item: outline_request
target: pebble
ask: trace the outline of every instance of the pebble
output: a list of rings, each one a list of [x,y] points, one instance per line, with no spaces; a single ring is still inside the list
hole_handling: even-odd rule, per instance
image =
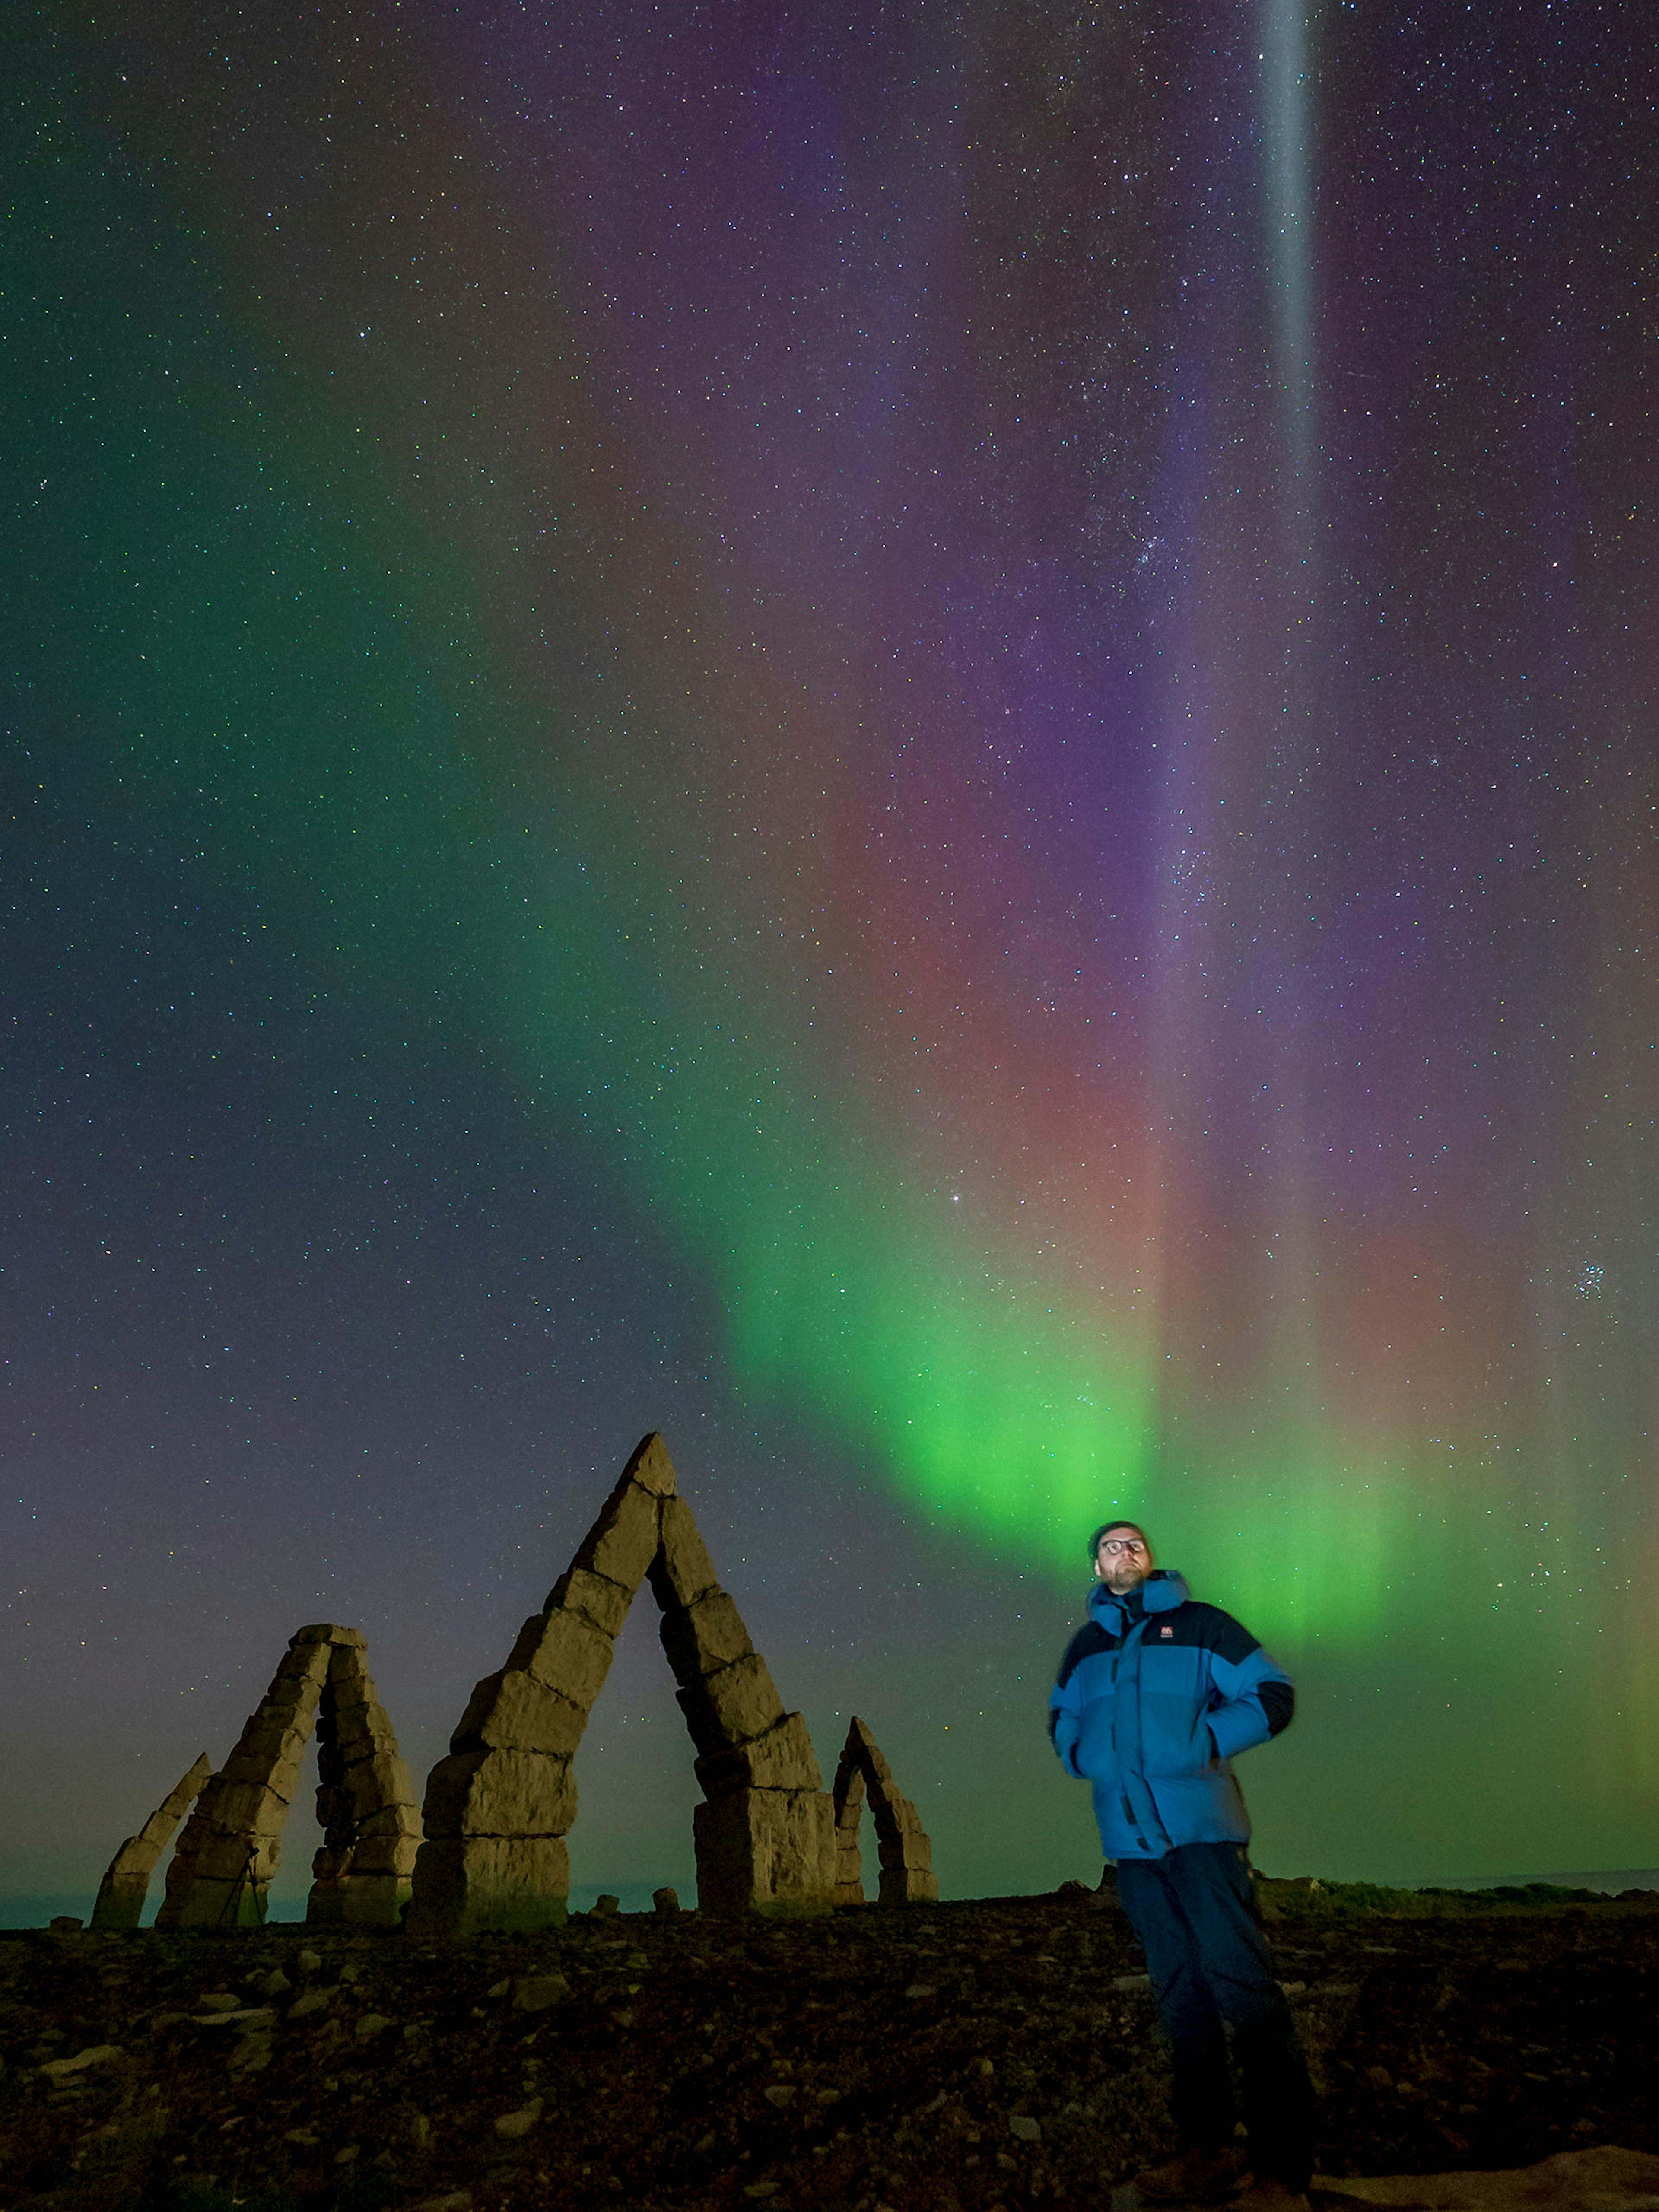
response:
[[[395,2024],[389,2016],[371,2013],[362,2016],[356,2023],[356,2033],[359,2040],[367,2041],[380,2034]]]
[[[1015,2114],[1010,2117],[1008,2124],[1010,2134],[1024,2142],[1039,2143],[1042,2140],[1042,2127],[1037,2120],[1029,2116]]]
[[[327,1989],[312,1989],[303,1993],[289,2009],[288,2018],[291,2021],[306,2017],[325,2010],[331,2002],[335,1992]]]
[[[1150,1993],[1152,1984],[1150,1974],[1124,1974],[1113,1978],[1112,1987],[1118,1993]]]
[[[766,2087],[763,2093],[767,2100],[781,2110],[786,2108],[793,2103],[798,2093],[794,2085],[788,2083],[775,2083]]]
[[[922,2000],[937,1995],[937,1986],[918,1981],[908,1985],[904,1993],[907,1998],[914,2000]]]
[[[302,1974],[310,1975],[320,1971],[323,1965],[322,1956],[312,1948],[304,1948],[298,1953],[295,1960],[296,1970]]]

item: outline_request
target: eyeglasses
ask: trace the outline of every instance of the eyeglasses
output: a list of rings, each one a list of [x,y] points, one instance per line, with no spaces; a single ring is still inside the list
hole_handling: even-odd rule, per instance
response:
[[[1099,1553],[1108,1557],[1115,1557],[1125,1553],[1146,1552],[1146,1548],[1144,1540],[1139,1537],[1121,1538],[1109,1537],[1102,1540],[1097,1548]]]

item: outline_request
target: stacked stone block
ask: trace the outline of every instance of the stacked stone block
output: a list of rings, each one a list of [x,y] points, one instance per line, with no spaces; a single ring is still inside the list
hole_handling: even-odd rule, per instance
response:
[[[571,1763],[635,1593],[647,1579],[663,1612],[662,1634],[695,1747],[706,1799],[695,1819],[700,1899],[714,1911],[823,1909],[833,1881],[833,1817],[800,1717],[787,1715],[729,1596],[723,1593],[659,1436],[644,1437],[544,1610],[526,1621],[504,1668],[478,1682],[445,1758],[428,1778],[423,1841],[416,1866],[411,1926],[427,1933],[556,1926],[566,1917],[568,1883],[567,1836],[578,1811]]]
[[[249,1927],[263,1923],[268,1887],[279,1863],[281,1832],[298,1784],[301,1759],[310,1735],[335,1637],[356,1633],[320,1624],[297,1631],[264,1699],[247,1723],[230,1758],[202,1790],[167,1871],[167,1893],[155,1924],[162,1929]]]
[[[203,1753],[137,1833],[122,1843],[103,1876],[93,1910],[91,1926],[94,1930],[132,1929],[138,1923],[147,1896],[150,1876],[177,1825],[211,1777],[211,1761]]]
[[[889,1766],[866,1724],[854,1716],[838,1764],[834,1789],[835,1833],[835,1903],[853,1905],[864,1902],[858,1832],[866,1796],[876,1831],[879,1859],[878,1901],[882,1905],[938,1901],[939,1885],[932,1867],[931,1844],[913,1804],[896,1790]]]
[[[398,1926],[411,1893],[411,1879],[422,1830],[411,1778],[366,1663],[366,1648],[361,1637],[349,1642],[336,1632],[317,1723],[319,1761],[318,1818],[324,1831],[324,1845],[314,1854],[307,1917],[310,1924]]]
[[[301,1759],[321,1708],[318,1808],[326,1841],[315,1860],[308,1917],[396,1925],[420,1833],[412,1785],[366,1666],[366,1639],[356,1629],[320,1623],[297,1631],[268,1690],[222,1771],[208,1778],[174,1851],[158,1928],[245,1928],[263,1923],[268,1888],[279,1864],[281,1835],[298,1785]]]

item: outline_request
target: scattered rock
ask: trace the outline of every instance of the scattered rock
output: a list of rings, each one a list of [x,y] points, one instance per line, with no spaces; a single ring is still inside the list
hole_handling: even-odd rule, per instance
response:
[[[371,2012],[361,2017],[356,2025],[356,2035],[360,2041],[368,2041],[382,2033],[395,2024],[390,2016]]]
[[[41,2063],[39,2071],[51,2080],[59,2081],[92,2069],[121,2063],[125,2054],[121,2046],[112,2045],[88,2046],[75,2056],[60,2059],[49,2059]]]
[[[597,1898],[591,1910],[592,1917],[602,1918],[616,1916],[620,1909],[619,1897],[610,1893],[603,1893]]]
[[[526,2136],[538,2122],[544,2108],[544,2100],[538,2096],[522,2107],[497,2116],[493,2124],[495,2135],[514,2141]]]
[[[1029,2116],[1016,2114],[1010,2117],[1008,2125],[1010,2134],[1024,2142],[1036,2143],[1042,2141],[1042,2130],[1039,2121]]]
[[[569,1994],[571,1986],[564,1976],[556,1973],[518,1977],[512,1985],[512,2002],[514,2009],[527,2012],[539,2012],[550,2008]]]
[[[664,1886],[653,1892],[653,1912],[663,1917],[677,1914],[682,1910],[677,1891],[672,1887]]]
[[[301,1994],[289,2008],[288,2017],[290,2021],[305,2018],[324,2011],[331,2005],[336,1993],[332,1989],[313,1988]]]

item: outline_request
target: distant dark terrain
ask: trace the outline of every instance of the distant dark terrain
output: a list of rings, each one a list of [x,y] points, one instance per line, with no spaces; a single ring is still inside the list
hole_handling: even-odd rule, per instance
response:
[[[246,1936],[0,1935],[0,2204],[105,2212],[369,2212],[378,2207],[846,2208],[846,2212],[980,2212],[1036,2204],[1103,2207],[1106,2188],[1169,2146],[1162,2072],[1139,1949],[1110,1898],[1077,1888],[1056,1896],[841,1911],[827,1921],[720,1923],[699,1914],[574,1918],[562,1936],[475,1938],[443,1948],[282,1926]],[[1264,1885],[1280,1975],[1299,2017],[1323,2099],[1322,2168],[1335,2174],[1516,2166],[1594,2142],[1659,2151],[1654,2063],[1659,2036],[1659,1896],[1580,1902],[1558,1895],[1413,1896],[1358,1887]]]

